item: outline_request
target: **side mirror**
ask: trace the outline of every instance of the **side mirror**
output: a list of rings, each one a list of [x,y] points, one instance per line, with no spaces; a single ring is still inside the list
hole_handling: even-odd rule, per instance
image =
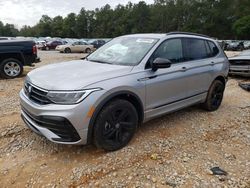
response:
[[[166,68],[172,67],[171,66],[172,62],[168,59],[161,58],[157,58],[153,61],[152,66],[152,70],[155,71],[159,69]]]

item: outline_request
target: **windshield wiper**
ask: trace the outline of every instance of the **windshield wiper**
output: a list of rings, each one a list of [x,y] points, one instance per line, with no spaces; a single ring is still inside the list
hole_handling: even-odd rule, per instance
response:
[[[89,61],[96,62],[96,63],[109,64],[114,64],[112,63],[98,60],[87,60]]]

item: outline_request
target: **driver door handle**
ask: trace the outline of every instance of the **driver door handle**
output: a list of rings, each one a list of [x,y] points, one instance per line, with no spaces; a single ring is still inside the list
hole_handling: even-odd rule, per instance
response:
[[[138,81],[144,81],[152,79],[157,78],[157,75],[153,75],[155,76],[151,76],[143,78],[138,79]]]

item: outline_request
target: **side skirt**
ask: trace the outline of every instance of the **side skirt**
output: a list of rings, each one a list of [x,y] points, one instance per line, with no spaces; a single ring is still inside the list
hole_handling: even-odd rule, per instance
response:
[[[207,92],[200,94],[192,97],[177,101],[163,106],[157,107],[159,108],[151,109],[149,110],[144,113],[145,115],[144,122],[148,121],[154,118],[161,116],[161,115],[170,113],[187,107],[190,106],[204,102],[207,96]]]

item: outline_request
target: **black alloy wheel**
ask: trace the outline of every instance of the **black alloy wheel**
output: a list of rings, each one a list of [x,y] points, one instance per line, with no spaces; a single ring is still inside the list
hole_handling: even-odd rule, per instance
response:
[[[222,102],[225,88],[225,84],[221,81],[219,80],[215,80],[212,84],[208,92],[207,98],[205,102],[205,103],[202,104],[203,108],[209,111],[213,111],[217,110],[220,106]]]
[[[119,99],[113,101],[103,108],[103,109],[98,116],[96,121],[94,133],[94,137],[95,145],[98,147],[108,151],[112,151],[120,149],[126,145],[132,138],[136,130],[138,123],[138,115],[136,110],[134,106],[129,102],[125,100]]]

